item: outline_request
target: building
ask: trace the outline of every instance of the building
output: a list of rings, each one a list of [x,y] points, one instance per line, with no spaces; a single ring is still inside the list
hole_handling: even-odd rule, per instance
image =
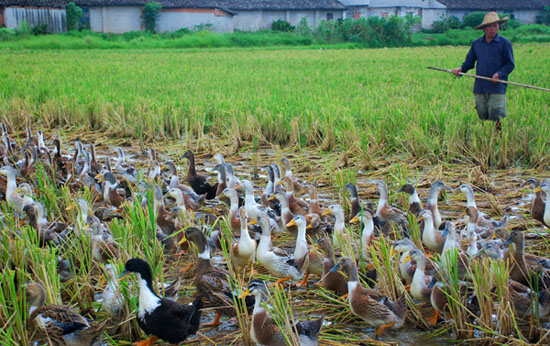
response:
[[[521,1],[511,0],[491,0],[485,1],[463,0],[437,0],[446,7],[446,17],[454,16],[461,20],[468,14],[473,12],[480,11],[488,12],[489,11],[495,11],[502,13],[510,14],[511,18],[518,20],[523,24],[531,24],[536,22],[536,17],[541,14],[541,12],[545,6],[550,6],[550,0],[525,0]]]
[[[285,20],[296,26],[304,16],[310,26],[317,26],[321,20],[339,19],[345,17],[345,7],[336,0],[281,0],[277,1],[259,0],[156,0],[163,6],[156,26],[159,32],[170,32],[183,28],[194,29],[198,27],[206,27],[215,32],[231,32],[235,30],[254,31],[271,28],[272,23],[277,20]],[[83,11],[83,20],[93,31],[109,33],[120,33],[143,30],[142,10],[146,0],[73,0]],[[46,23],[50,32],[61,32],[65,30],[65,7],[69,0],[0,0],[0,18],[8,28],[17,28],[25,21],[30,27]]]

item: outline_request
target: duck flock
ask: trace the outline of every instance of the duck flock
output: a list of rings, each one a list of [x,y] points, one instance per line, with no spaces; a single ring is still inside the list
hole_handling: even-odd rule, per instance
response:
[[[297,322],[285,330],[272,315],[271,302],[273,289],[290,286],[294,290],[325,290],[346,301],[350,311],[379,337],[404,326],[411,303],[433,307],[433,315],[424,316],[427,323],[433,326],[452,319],[450,279],[464,296],[472,326],[483,312],[473,284],[472,268],[477,260],[505,263],[509,301],[517,318],[537,325],[550,311],[550,259],[525,252],[525,234],[520,230],[511,231],[506,216],[496,220],[477,208],[473,188],[468,183],[452,188],[442,181],[433,181],[427,202],[422,203],[414,186],[407,183],[396,192],[409,195],[408,211],[390,205],[388,188],[384,180],[369,180],[363,185],[379,192],[378,203],[361,202],[356,184],[344,185],[350,200],[345,206],[319,199],[316,186],[295,178],[288,158],[265,166],[267,181],[262,189],[243,177],[219,154],[213,155],[218,182],[211,184],[207,176],[197,173],[194,152],[186,151],[179,159],[188,159],[188,173],[181,179],[174,161],[161,162],[153,149],[140,161],[127,162],[123,148],[115,147],[116,159],[105,155],[99,163],[94,145],[75,140],[73,148],[63,152],[60,139],[46,140],[40,130],[35,137],[27,128],[27,139],[17,143],[2,123],[0,195],[5,204],[2,210],[2,239],[21,237],[24,228],[33,230],[41,249],[55,248],[58,255],[57,274],[61,283],[78,278],[74,265],[78,260],[68,250],[74,242],[88,239],[90,259],[104,274],[107,282],[98,285],[96,294],[109,319],[92,321],[67,305],[46,304],[52,296],[32,271],[25,273],[26,282],[16,283],[25,294],[29,339],[55,345],[91,345],[104,343],[104,332],[123,318],[124,299],[118,292],[125,277],[132,274],[139,294],[135,317],[147,339],[134,345],[147,346],[159,339],[176,345],[203,328],[220,325],[222,316],[234,317],[238,314],[236,304],[250,312],[249,331],[250,340],[259,345],[284,345],[290,343],[316,345],[323,326],[331,322],[323,318]],[[123,240],[112,235],[113,224],[128,217],[137,208],[154,219],[154,239],[142,239],[143,244],[159,243],[164,252],[157,255],[185,259],[191,264],[177,270],[192,276],[194,289],[182,298],[181,277],[171,285],[162,285],[162,294],[157,291],[159,266],[152,268],[150,260],[131,256],[122,245]],[[550,180],[530,179],[524,183],[535,189],[530,215],[541,228],[550,227]],[[380,270],[389,269],[378,258],[380,243],[391,243],[392,261],[399,270],[400,291],[391,293],[381,287]],[[464,194],[466,201],[461,219],[444,220],[438,206],[441,191]],[[70,192],[71,200],[56,214],[47,202],[44,180],[56,188]],[[77,208],[75,222],[59,222],[60,215],[67,216],[72,208]],[[207,306],[217,313],[214,321],[206,323],[203,311]],[[234,287],[236,272],[243,273],[247,287]],[[279,280],[273,282],[264,281],[266,274]],[[117,270],[119,262],[125,263],[123,271]],[[9,218],[19,220],[15,229]],[[282,244],[281,239],[292,239],[291,243]],[[221,255],[225,262],[212,260]]]

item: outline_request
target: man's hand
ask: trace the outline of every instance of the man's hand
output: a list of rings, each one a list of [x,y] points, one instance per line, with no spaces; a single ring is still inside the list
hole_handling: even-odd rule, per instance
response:
[[[499,80],[499,74],[497,73],[495,73],[492,77],[491,81],[495,83]]]
[[[462,67],[458,67],[460,68],[456,68],[451,71],[456,77],[458,77],[461,75],[458,73],[462,72]]]

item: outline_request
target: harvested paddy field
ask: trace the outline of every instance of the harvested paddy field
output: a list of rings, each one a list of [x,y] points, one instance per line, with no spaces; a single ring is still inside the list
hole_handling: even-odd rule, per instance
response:
[[[237,189],[244,194],[247,180],[253,184],[255,198],[270,197],[268,164],[277,164],[285,177],[284,157],[289,160],[294,180],[318,190],[297,190],[292,194],[306,203],[305,216],[313,214],[316,200],[322,214],[332,205],[342,205],[345,230],[339,229],[338,211],[307,218],[317,220],[307,232],[308,251],[323,257],[326,252],[315,247],[321,237],[344,233],[347,243],[333,251],[350,256],[361,272],[377,272],[376,282],[361,277],[360,285],[369,285],[393,302],[404,293],[407,306],[403,329],[388,329],[375,338],[375,329],[351,312],[348,299],[317,285],[323,275],[311,274],[306,284],[298,288],[294,279],[268,290],[269,309],[287,344],[299,344],[294,322],[324,318],[319,340],[320,345],[395,344],[449,344],[459,341],[481,344],[504,343],[522,345],[550,342],[545,289],[550,253],[546,227],[529,214],[536,193],[528,178],[549,179],[548,96],[540,92],[509,88],[508,115],[502,136],[496,136],[491,127],[476,120],[470,81],[424,70],[426,66],[452,67],[460,63],[467,48],[439,48],[336,51],[175,51],[11,53],[0,55],[3,65],[0,110],[9,144],[5,145],[4,166],[17,166],[16,185],[30,184],[30,190],[9,190],[10,170],[3,169],[2,234],[0,250],[4,265],[0,279],[0,318],[2,345],[28,344],[33,337],[26,324],[29,314],[24,283],[37,280],[46,288],[46,304],[62,304],[101,324],[105,344],[124,345],[147,338],[138,325],[139,281],[137,274],[119,282],[116,274],[105,282],[110,267],[121,274],[129,258],[144,258],[151,266],[155,292],[176,281],[177,302],[192,303],[198,295],[194,282],[199,252],[195,246],[177,243],[187,231],[196,227],[209,236],[218,232],[222,249],[212,249],[211,264],[231,272],[228,284],[234,296],[243,292],[253,278],[273,282],[278,278],[258,262],[251,277],[249,267],[237,268],[231,260],[231,245],[241,232],[231,222],[228,201],[218,197],[205,200],[193,194],[186,178],[190,164],[182,155],[188,150],[195,154],[196,172],[216,184],[214,154],[222,154],[242,186]],[[420,222],[413,212],[385,224],[378,206],[384,203],[383,186],[387,186],[387,202],[405,212],[409,211],[409,195],[397,191],[408,182],[415,187],[424,208],[436,180],[447,185],[436,200],[449,237],[459,235],[459,249],[443,256],[432,250],[433,262],[452,262],[435,275],[449,302],[435,325],[429,324],[434,312],[431,304],[412,297],[399,266],[407,257],[392,253],[394,242],[407,237],[421,250],[429,250],[422,240],[426,219]],[[218,327],[203,326],[215,318],[217,306],[204,297],[200,329],[183,343],[195,345],[248,345],[250,318],[242,307],[236,317],[223,316]],[[548,45],[517,45],[514,80],[549,88],[547,75],[539,72],[550,62]],[[504,261],[487,249],[490,242],[501,245],[514,233],[512,249],[517,254],[520,235],[525,238],[525,258],[535,258],[527,273],[529,292],[510,286],[508,279],[517,274],[513,260]],[[356,185],[363,215],[370,207],[378,220],[374,238],[364,245],[362,224],[349,223],[356,205],[350,197],[350,183]],[[274,201],[257,201],[271,207],[280,230],[272,235],[273,246],[294,253],[297,232],[287,230]],[[463,214],[472,204],[463,183],[473,187],[476,207],[495,222],[471,233]],[[183,186],[184,205],[169,192],[175,174]],[[44,142],[26,141],[26,124],[44,133]],[[120,304],[117,310],[109,309],[104,291],[114,288],[122,297],[109,302]],[[136,169],[136,182],[117,156],[117,146],[125,153],[125,163]],[[462,278],[459,257],[468,253],[468,264]],[[110,185],[122,200],[102,194]],[[259,238],[260,226],[249,226],[250,236]],[[33,219],[42,205],[47,221]],[[51,230],[53,220],[67,225],[63,230]],[[92,142],[99,166],[85,161],[92,156]],[[83,215],[91,210],[99,219],[89,222]],[[288,199],[293,183],[275,185],[286,190]],[[60,140],[61,156],[56,155],[54,139]],[[86,208],[74,208],[80,198],[87,202]],[[24,208],[29,196],[33,199],[32,208]],[[109,184],[108,162],[115,182]]]

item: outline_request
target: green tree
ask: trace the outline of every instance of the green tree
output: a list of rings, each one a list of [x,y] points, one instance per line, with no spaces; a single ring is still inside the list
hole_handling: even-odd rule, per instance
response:
[[[76,30],[79,28],[79,24],[82,16],[82,9],[75,4],[74,2],[71,2],[67,4],[66,9],[66,16],[67,30],[69,31]]]
[[[157,2],[149,2],[144,5],[143,12],[143,17],[145,29],[152,32],[156,32],[156,23],[162,9],[162,5]]]

